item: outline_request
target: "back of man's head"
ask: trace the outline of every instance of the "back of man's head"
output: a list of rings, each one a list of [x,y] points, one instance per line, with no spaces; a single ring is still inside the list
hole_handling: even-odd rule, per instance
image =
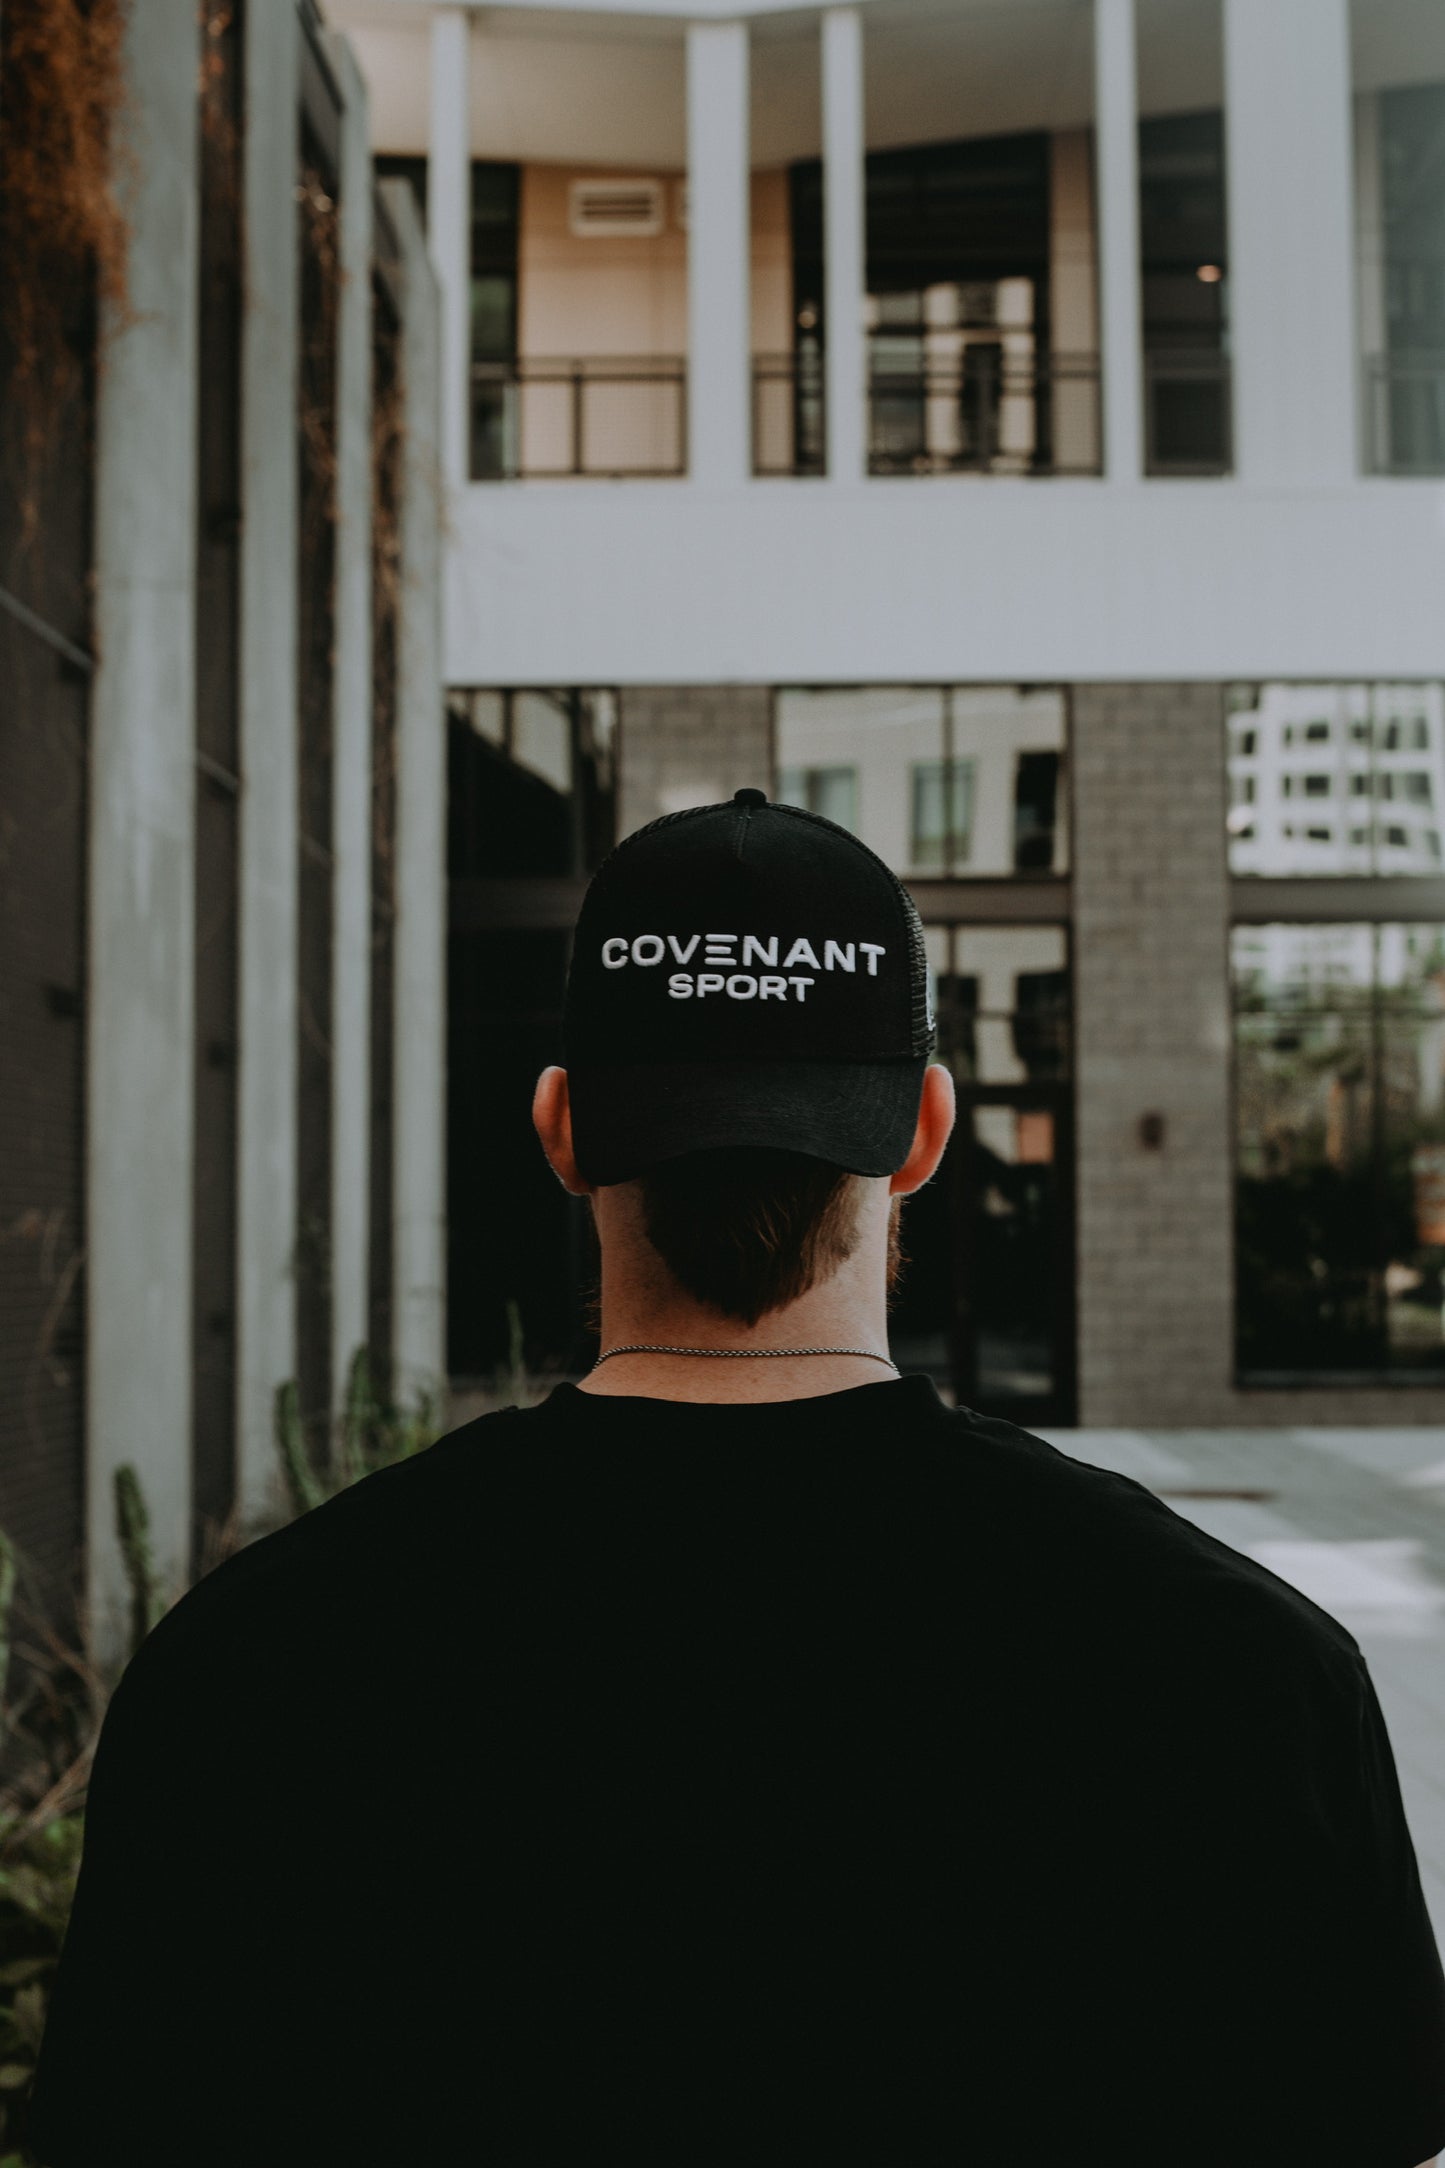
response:
[[[933,1030],[922,930],[915,907],[895,875],[853,835],[831,822],[745,789],[729,802],[664,817],[627,837],[594,876],[579,918],[563,1021],[572,1141],[580,1177],[593,1188],[636,1187],[636,1225],[680,1291],[722,1316],[750,1326],[826,1281],[856,1250],[868,1180],[895,1173],[913,1142]],[[896,1200],[889,1218],[889,1286],[899,1263]]]

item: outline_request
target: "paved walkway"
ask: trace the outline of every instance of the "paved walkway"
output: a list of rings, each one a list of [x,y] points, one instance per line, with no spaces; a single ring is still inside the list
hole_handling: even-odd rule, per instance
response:
[[[1156,1431],[1051,1430],[1038,1432],[1070,1456],[1129,1475],[1161,1496],[1173,1510],[1293,1584],[1348,1628],[1364,1652],[1388,1725],[1422,1880],[1440,1946],[1445,1951],[1445,1429],[1431,1428]]]

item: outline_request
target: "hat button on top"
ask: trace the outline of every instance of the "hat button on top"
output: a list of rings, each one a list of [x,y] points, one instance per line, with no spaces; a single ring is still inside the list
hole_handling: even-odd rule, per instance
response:
[[[733,803],[750,808],[761,807],[769,802],[766,795],[762,790],[751,787],[745,787],[737,790],[734,795]]]

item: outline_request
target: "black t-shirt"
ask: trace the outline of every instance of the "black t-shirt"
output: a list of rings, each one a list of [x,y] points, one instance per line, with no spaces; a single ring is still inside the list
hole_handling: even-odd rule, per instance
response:
[[[1356,1641],[1302,1595],[1120,1476],[1078,1461],[1006,1423],[948,1409],[914,1376],[793,1403],[693,1405],[556,1390],[541,1407],[486,1416],[245,1549],[192,1589],[148,1636],[112,1697],[94,1765],[83,1865],[37,2080],[30,2139],[50,2168],[322,2168],[775,2162],[991,2168],[1065,2160],[1132,2168],[1412,2168],[1445,2143],[1445,1991],[1379,1704]]]

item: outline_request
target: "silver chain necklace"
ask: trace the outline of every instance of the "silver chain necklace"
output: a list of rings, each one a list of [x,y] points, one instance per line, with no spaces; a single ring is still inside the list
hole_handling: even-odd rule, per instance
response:
[[[755,1359],[828,1355],[854,1356],[883,1363],[896,1372],[897,1366],[890,1357],[867,1350],[831,1347],[763,1348],[716,1348],[640,1343],[615,1346],[599,1354],[595,1362],[599,1364],[618,1355],[637,1353],[655,1353],[737,1359]]]

